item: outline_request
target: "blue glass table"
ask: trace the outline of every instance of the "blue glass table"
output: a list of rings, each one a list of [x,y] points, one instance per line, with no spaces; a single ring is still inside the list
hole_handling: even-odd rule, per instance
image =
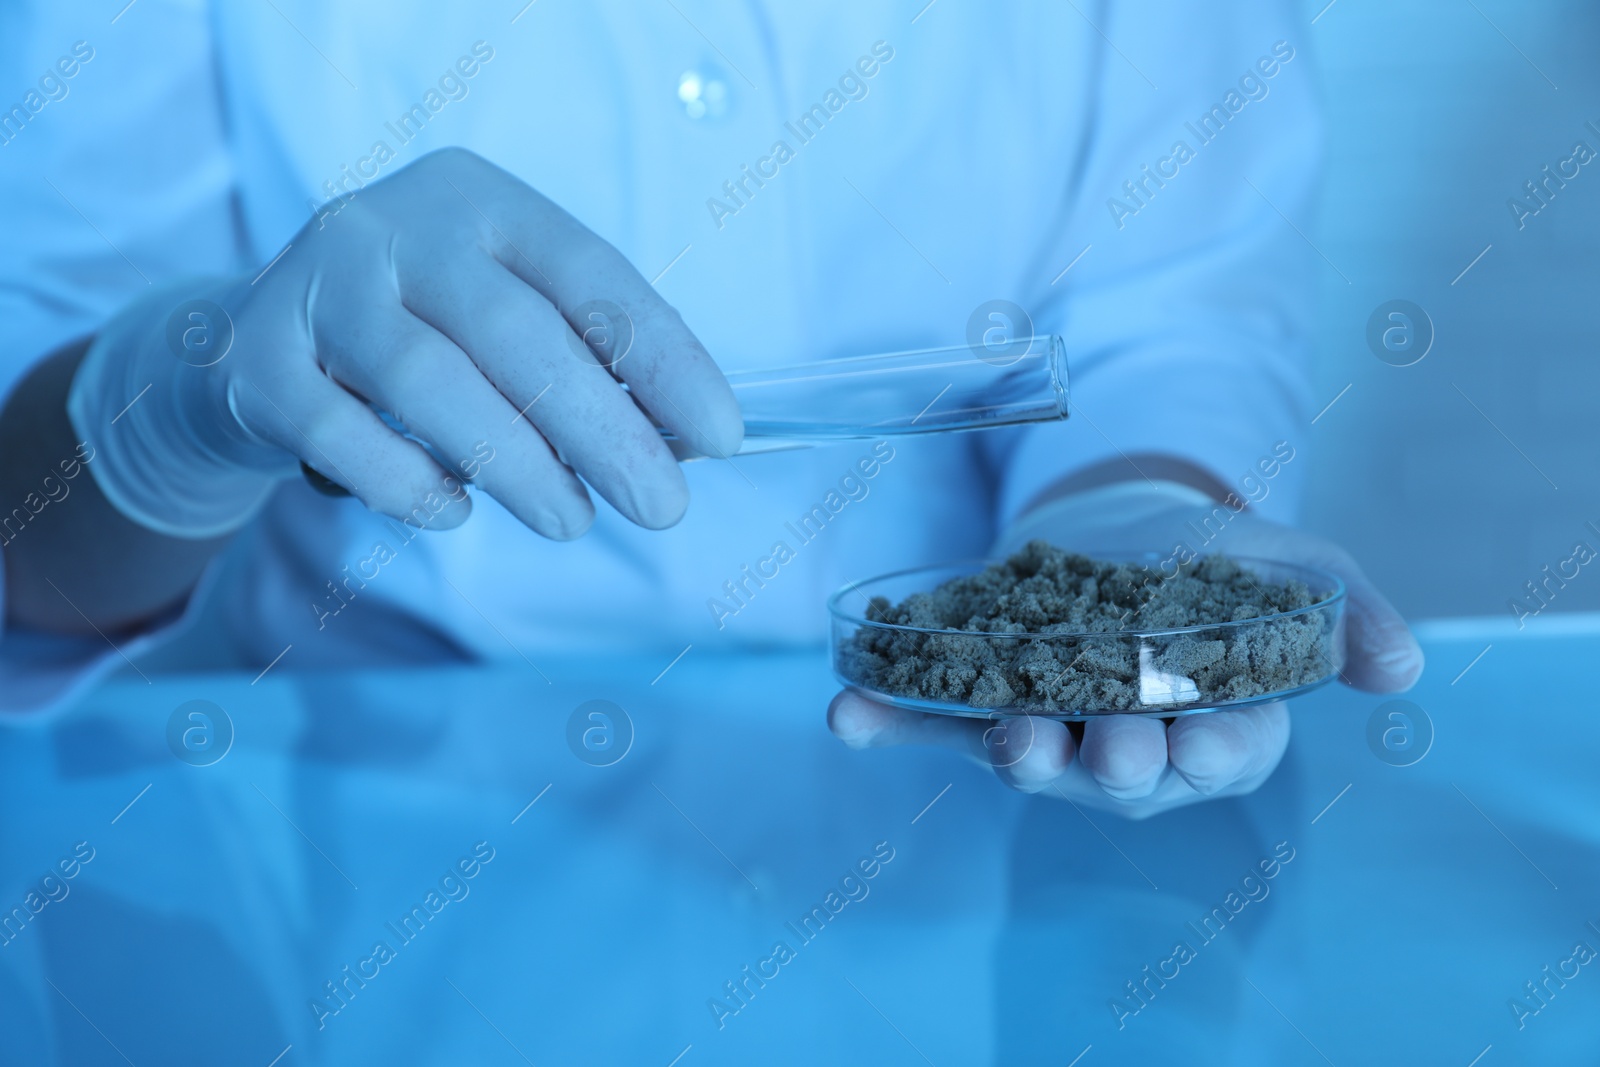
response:
[[[1588,670],[1600,654],[1600,619],[1568,616],[1527,628],[1465,622],[1425,627],[1429,674],[1404,705],[1331,687],[1296,703],[1290,756],[1262,791],[1137,823],[1006,790],[956,755],[928,750],[847,751],[827,734],[822,711],[834,688],[822,653],[725,658],[692,650],[676,663],[624,658],[515,669],[152,677],[115,680],[51,722],[13,725],[0,732],[0,1061],[33,1064],[655,1064],[1231,1064],[1594,1063],[1600,1049],[1600,899],[1600,723]]]

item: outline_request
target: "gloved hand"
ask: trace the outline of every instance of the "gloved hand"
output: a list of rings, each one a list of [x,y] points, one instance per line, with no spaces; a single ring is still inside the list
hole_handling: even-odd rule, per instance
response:
[[[101,332],[74,378],[67,405],[75,430],[98,451],[92,469],[100,488],[122,513],[154,531],[188,539],[216,536],[241,526],[282,478],[294,476],[301,460],[378,512],[441,529],[459,525],[471,510],[462,479],[472,478],[533,530],[557,540],[577,537],[595,514],[580,475],[627,518],[650,529],[671,526],[687,507],[687,482],[651,418],[706,455],[735,453],[744,433],[737,403],[715,364],[675,312],[619,252],[531,188],[468,151],[448,148],[422,158],[305,226],[276,263],[237,279],[172,286],[136,302]],[[393,429],[373,408],[384,411],[429,448]]]
[[[1291,731],[1286,704],[1278,702],[1240,710],[1199,713],[1175,718],[1169,726],[1156,716],[1114,715],[1085,720],[1080,745],[1064,723],[1027,715],[992,722],[897,709],[846,689],[831,702],[828,721],[835,734],[855,749],[921,742],[956,749],[992,767],[1003,782],[1023,792],[1041,793],[1138,819],[1203,799],[1250,793],[1266,780],[1283,757]],[[1421,673],[1424,656],[1407,626],[1345,551],[1320,538],[1220,505],[1199,492],[1176,484],[1139,482],[1108,486],[1051,502],[1022,517],[997,543],[993,556],[1005,557],[1036,537],[1076,551],[1139,549],[1168,552],[1181,541],[1201,554],[1224,553],[1302,563],[1333,573],[1346,583],[1345,637],[1348,659],[1341,678],[1348,684],[1375,693],[1409,689]],[[1207,544],[1200,544],[1207,520],[1220,534]],[[1231,517],[1219,523],[1217,508]]]

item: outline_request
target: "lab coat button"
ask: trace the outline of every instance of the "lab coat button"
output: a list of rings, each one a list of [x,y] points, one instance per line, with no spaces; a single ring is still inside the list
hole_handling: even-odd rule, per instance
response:
[[[693,120],[715,120],[727,115],[731,101],[730,87],[726,77],[719,69],[708,67],[701,67],[685,71],[678,79],[677,95],[687,117]]]

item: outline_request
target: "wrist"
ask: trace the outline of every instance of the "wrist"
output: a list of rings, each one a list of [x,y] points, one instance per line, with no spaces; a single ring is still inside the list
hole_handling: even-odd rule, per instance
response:
[[[225,364],[233,344],[233,321],[220,308],[232,281],[198,282],[163,287],[131,305],[106,324],[90,346],[74,376],[67,398],[67,413],[77,437],[94,449],[98,461],[90,466],[102,494],[126,517],[155,532],[181,538],[207,538],[229,534],[247,522],[280,480],[297,469],[291,456],[251,435],[232,413],[228,395],[231,374]]]
[[[1004,558],[1036,538],[1076,551],[1136,547],[1155,550],[1169,547],[1158,540],[1167,527],[1177,528],[1182,516],[1217,506],[1215,500],[1207,493],[1181,482],[1156,479],[1109,483],[1046,497],[1022,513],[998,538],[992,554]],[[1154,544],[1127,545],[1131,531],[1149,531],[1140,535],[1146,540],[1157,538]]]

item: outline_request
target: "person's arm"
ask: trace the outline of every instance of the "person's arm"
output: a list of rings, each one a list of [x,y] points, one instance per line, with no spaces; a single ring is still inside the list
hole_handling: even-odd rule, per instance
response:
[[[211,557],[303,463],[383,515],[433,531],[457,527],[471,512],[470,481],[537,533],[559,540],[581,536],[595,515],[589,486],[631,521],[651,529],[674,525],[688,506],[688,485],[660,431],[663,426],[701,455],[726,456],[739,449],[743,428],[737,403],[716,365],[675,312],[618,251],[514,176],[464,150],[440,150],[365,188],[326,225],[310,219],[268,272],[156,286],[106,322],[90,345],[53,356],[28,377],[4,415],[6,488],[23,495],[37,467],[86,446],[94,492],[44,509],[52,526],[24,532],[7,556],[9,618],[51,632],[107,631],[135,624],[182,596]],[[633,340],[620,355],[604,348],[619,327]],[[616,320],[604,335],[590,329],[601,314]]]
[[[177,604],[191,589],[208,562],[228,542],[226,537],[202,539],[173,538],[154,532],[124,516],[104,497],[89,470],[95,459],[77,438],[67,416],[66,401],[72,378],[90,342],[86,339],[63,348],[37,364],[14,389],[0,415],[0,528],[4,530],[6,626],[69,634],[114,633],[135,627]]]
[[[73,377],[95,335],[122,308],[145,297],[162,278],[219,276],[243,270],[252,256],[241,247],[233,166],[222,113],[208,12],[204,4],[157,4],[120,21],[108,37],[104,21],[72,5],[16,0],[0,18],[6,45],[0,65],[12,85],[36,84],[42,70],[53,73],[55,94],[42,112],[5,130],[0,199],[6,206],[6,238],[0,242],[0,553],[4,574],[0,711],[48,706],[47,685],[29,674],[32,648],[44,648],[44,673],[71,688],[69,660],[92,675],[99,655],[122,661],[95,632],[97,628],[125,650],[134,632],[173,613],[221,542],[168,538],[131,521],[107,502],[91,470],[101,460],[70,424],[66,403]],[[88,641],[50,641],[51,635],[88,635]]]
[[[1001,533],[991,554],[1004,557],[1036,537],[1075,551],[1165,548],[1198,540],[1187,527],[1202,527],[1230,494],[1253,502],[1227,524],[1227,534],[1193,549],[1304,562],[1338,574],[1348,586],[1346,683],[1381,693],[1406,689],[1421,672],[1422,654],[1402,620],[1341,548],[1270,520],[1291,515],[1303,463],[1278,472],[1267,486],[1255,477],[1259,457],[1292,452],[1309,433],[1306,363],[1317,257],[1289,222],[1309,215],[1321,148],[1303,24],[1293,5],[1281,0],[1244,0],[1212,9],[1170,1],[1151,9],[1109,4],[1104,38],[1137,40],[1131,55],[1103,53],[1102,82],[1090,96],[1095,130],[1063,192],[1070,208],[1051,259],[1073,268],[1038,284],[1033,321],[1064,336],[1072,369],[1072,419],[1064,426],[1031,426],[1013,437],[990,437]],[[1139,818],[1199,799],[1254,790],[1275,768],[1289,740],[1289,719],[1283,704],[1176,717],[1106,715],[1070,728],[1046,717],[1018,716],[996,724],[904,711],[845,691],[829,706],[830,725],[843,740],[859,748],[910,742],[943,744],[973,755],[1011,785]],[[1159,71],[1159,91],[1142,72]]]
[[[1251,793],[1274,771],[1291,736],[1287,704],[1276,702],[1243,709],[1182,716],[1168,721],[1152,715],[1112,715],[1091,718],[1074,728],[1048,717],[1018,716],[993,722],[924,714],[882,704],[847,689],[829,705],[829,722],[837,736],[858,749],[916,742],[951,748],[993,768],[1003,782],[1021,791],[1051,795],[1138,819],[1207,798]],[[1333,573],[1346,584],[1345,639],[1348,656],[1340,680],[1369,692],[1398,692],[1409,688],[1421,673],[1424,656],[1403,620],[1344,550],[1316,536],[1251,515],[1242,498],[1209,492],[1213,478],[1181,456],[1140,455],[1075,472],[1043,491],[1001,538],[994,554],[1005,555],[1037,537],[1071,550],[1142,548],[1187,544],[1196,550],[1297,562]],[[1220,507],[1232,516],[1214,542],[1197,546],[1193,529],[1202,529]]]

